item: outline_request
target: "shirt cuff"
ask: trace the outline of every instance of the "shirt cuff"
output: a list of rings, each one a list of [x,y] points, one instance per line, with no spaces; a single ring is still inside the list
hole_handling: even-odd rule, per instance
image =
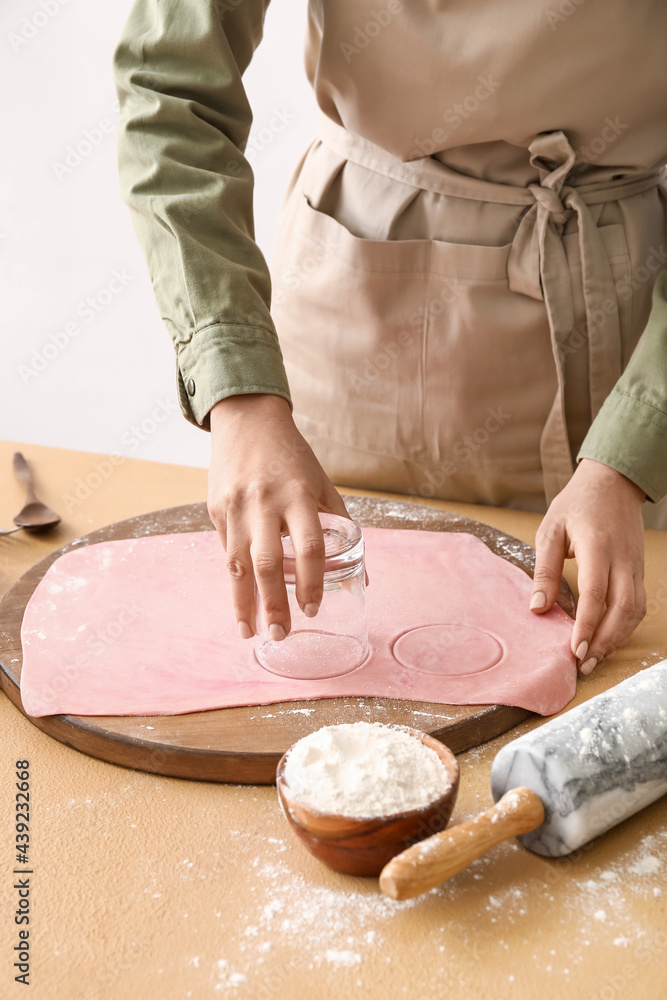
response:
[[[645,492],[649,501],[658,502],[667,495],[667,414],[649,403],[613,389],[604,403],[586,436],[577,457],[577,462],[583,458],[590,458],[610,466],[627,477]]]
[[[265,329],[240,325],[216,324],[196,332],[188,343],[178,345],[177,362],[179,404],[184,415],[193,424],[210,431],[210,409],[220,400],[233,395],[260,393],[282,396],[292,405],[289,387],[276,334]]]

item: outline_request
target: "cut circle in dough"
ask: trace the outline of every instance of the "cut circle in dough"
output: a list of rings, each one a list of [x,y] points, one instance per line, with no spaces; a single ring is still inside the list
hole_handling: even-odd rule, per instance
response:
[[[461,676],[478,673],[489,669],[497,664],[503,656],[504,648],[500,641],[489,632],[467,625],[447,623],[422,626],[409,630],[398,637],[393,646],[392,652],[397,661],[409,669],[441,676]]]
[[[285,639],[279,642],[268,642],[269,649],[263,652],[264,663],[255,647],[254,655],[260,667],[280,677],[307,680],[317,679],[321,680],[342,676],[362,667],[368,658],[361,643],[352,636],[310,630],[306,631],[291,631]]]

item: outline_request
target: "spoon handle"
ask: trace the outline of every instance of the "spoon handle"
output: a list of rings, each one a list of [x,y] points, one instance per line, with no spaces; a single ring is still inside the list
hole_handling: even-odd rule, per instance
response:
[[[22,453],[16,452],[13,457],[13,465],[14,471],[17,477],[24,485],[26,489],[28,502],[38,502],[34,492],[32,478],[28,465]]]

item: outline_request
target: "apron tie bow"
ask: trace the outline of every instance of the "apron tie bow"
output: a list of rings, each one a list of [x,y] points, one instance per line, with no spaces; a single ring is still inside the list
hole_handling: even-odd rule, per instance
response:
[[[574,470],[566,422],[564,388],[564,365],[567,354],[588,344],[591,420],[595,416],[621,374],[621,334],[616,293],[610,263],[598,229],[583,198],[574,187],[563,185],[576,157],[563,131],[538,135],[530,146],[531,164],[539,170],[540,183],[527,186],[535,201],[520,220],[508,259],[509,286],[512,291],[545,301],[557,378],[557,391],[541,436],[540,450],[546,496],[548,503],[567,484]],[[575,332],[572,278],[562,237],[563,226],[573,213],[577,214],[582,281],[586,315],[585,330]]]

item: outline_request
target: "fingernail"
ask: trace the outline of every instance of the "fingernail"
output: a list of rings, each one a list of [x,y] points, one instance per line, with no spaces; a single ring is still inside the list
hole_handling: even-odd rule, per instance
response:
[[[281,641],[285,639],[286,635],[284,628],[280,625],[276,623],[270,625],[269,631],[271,639],[274,641]]]
[[[595,657],[591,657],[582,664],[580,668],[580,672],[584,675],[589,675],[597,664],[597,660]]]
[[[238,621],[238,629],[241,639],[250,639],[253,635],[253,631],[248,623],[244,621]]]
[[[540,609],[546,606],[547,600],[546,594],[542,592],[535,592],[532,597],[529,606],[531,611],[532,610]]]
[[[304,606],[304,613],[307,617],[311,618],[316,616],[318,612],[319,608],[318,604],[314,602],[310,602]]]
[[[582,641],[579,645],[576,650],[575,655],[577,659],[583,661],[585,657],[588,650],[588,641]]]

